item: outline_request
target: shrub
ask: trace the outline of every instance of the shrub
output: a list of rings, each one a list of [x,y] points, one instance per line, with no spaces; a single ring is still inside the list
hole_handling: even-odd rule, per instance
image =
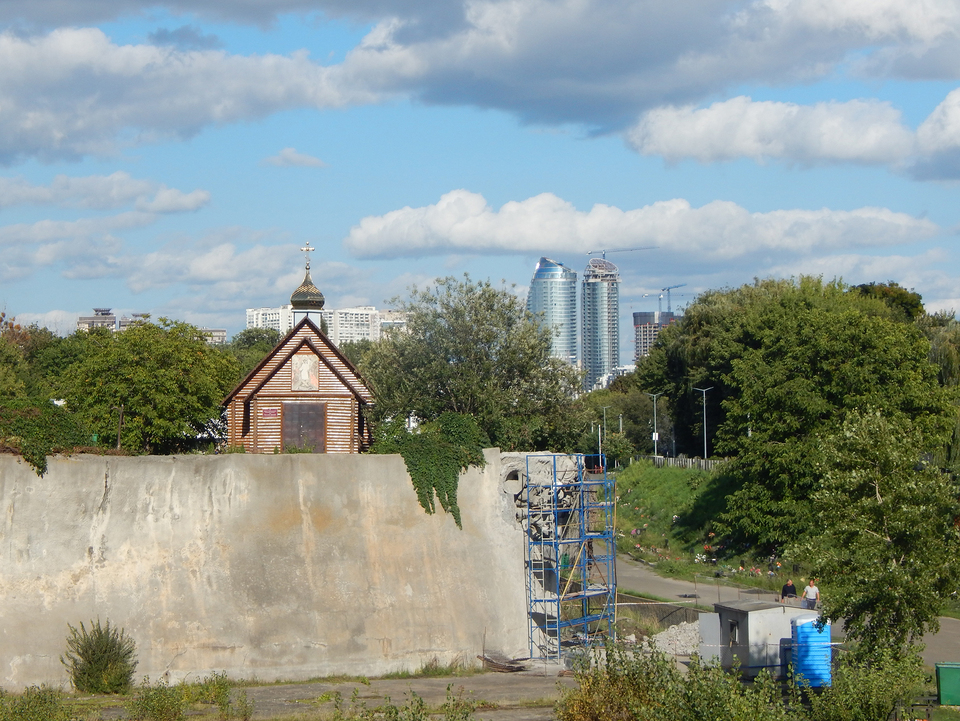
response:
[[[878,652],[870,662],[864,662],[849,653],[842,657],[837,665],[831,686],[818,694],[810,694],[809,701],[811,711],[809,718],[813,721],[886,721],[898,706],[909,701],[920,692],[926,679],[922,661],[914,648],[900,657],[889,651]]]
[[[151,685],[148,678],[144,678],[134,700],[129,704],[127,709],[132,719],[136,721],[181,721],[184,717],[185,709],[187,704],[183,687],[171,687],[161,682],[156,685]]]
[[[214,672],[209,677],[205,677],[194,683],[181,685],[182,695],[187,705],[198,703],[214,704],[218,706],[221,720],[231,718],[232,709],[230,699],[230,684],[225,672],[220,673]]]
[[[111,627],[109,621],[102,628],[99,619],[87,631],[82,622],[79,630],[68,624],[70,634],[67,639],[67,653],[59,658],[70,674],[73,686],[77,691],[101,694],[122,694],[128,692],[132,686],[134,673],[137,665],[135,643],[123,630]]]
[[[0,721],[68,721],[72,718],[63,703],[62,693],[58,690],[46,687],[31,686],[26,689],[18,696],[7,695],[0,691]]]

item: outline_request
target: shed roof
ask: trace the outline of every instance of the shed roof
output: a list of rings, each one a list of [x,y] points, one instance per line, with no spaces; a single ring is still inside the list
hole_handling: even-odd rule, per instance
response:
[[[730,610],[742,612],[751,612],[778,609],[792,608],[776,602],[767,602],[755,600],[741,600],[739,601],[731,601],[714,604],[715,611],[726,610]]]

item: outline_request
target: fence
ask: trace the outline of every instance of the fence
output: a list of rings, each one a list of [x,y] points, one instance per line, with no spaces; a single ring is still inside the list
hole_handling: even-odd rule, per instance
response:
[[[727,459],[707,459],[682,457],[648,456],[642,456],[638,458],[649,461],[657,468],[670,467],[675,467],[687,469],[695,469],[707,471],[712,471]]]

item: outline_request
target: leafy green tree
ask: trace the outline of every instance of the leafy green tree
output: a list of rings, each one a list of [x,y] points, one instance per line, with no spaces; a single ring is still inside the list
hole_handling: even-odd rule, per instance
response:
[[[652,436],[654,429],[653,398],[638,387],[634,374],[616,378],[609,388],[590,392],[581,397],[583,428],[577,450],[586,453],[597,453],[597,434],[594,428],[595,424],[602,424],[605,406],[608,434],[619,433],[621,425],[624,438],[633,449],[633,453],[651,454],[655,451]],[[657,450],[662,456],[671,446],[671,436],[672,424],[666,399],[658,393],[656,430],[660,435]]]
[[[356,341],[346,341],[339,346],[339,350],[354,366],[359,367],[361,363],[363,355],[369,351],[374,347],[374,342],[368,339],[360,339]]]
[[[24,363],[22,357],[14,345],[0,335],[0,398],[20,398],[26,395],[25,385],[20,377]]]
[[[263,360],[276,346],[282,337],[279,331],[269,328],[247,328],[234,336],[225,349],[236,359],[238,366],[238,372],[237,383],[241,380]]]
[[[90,337],[90,346],[78,361],[68,367],[58,387],[68,405],[104,443],[116,443],[120,407],[123,407],[122,446],[140,452],[170,452],[194,445],[198,436],[216,431],[221,415],[220,403],[238,376],[238,364],[231,355],[209,346],[197,327],[160,318],[160,324],[136,323],[120,333]]]
[[[815,560],[815,570],[830,589],[824,596],[825,616],[835,621],[843,620],[848,638],[859,641],[858,655],[867,660],[882,652],[895,654],[928,631],[936,631],[944,599],[957,589],[960,575],[960,534],[954,520],[960,515],[957,480],[931,465],[919,462],[926,449],[921,428],[903,416],[887,417],[876,409],[851,410],[838,431],[823,439],[823,450],[818,465],[822,480],[813,497],[817,516],[810,533],[797,533],[798,551]]]
[[[520,299],[507,290],[493,287],[489,282],[474,282],[466,275],[462,281],[452,277],[438,279],[433,288],[411,290],[409,301],[396,301],[397,307],[408,314],[406,329],[389,333],[362,356],[360,369],[375,393],[374,421],[415,416],[424,421],[432,421],[449,412],[473,416],[492,443],[506,449],[565,449],[575,444],[578,428],[573,399],[580,382],[579,373],[567,363],[550,356],[551,332],[537,324]]]
[[[720,513],[721,530],[734,540],[771,549],[780,548],[813,522],[811,495],[819,486],[822,440],[839,429],[850,411],[870,406],[889,419],[909,419],[932,448],[941,443],[952,416],[947,396],[937,384],[936,371],[927,358],[929,346],[915,325],[907,323],[880,299],[851,292],[841,282],[825,283],[814,277],[793,281],[762,281],[730,291],[708,293],[693,305],[680,323],[665,329],[653,353],[639,371],[642,386],[666,389],[677,421],[688,418],[700,432],[701,395],[692,389],[714,387],[707,395],[708,428],[715,428],[710,445],[732,459],[715,483],[725,485],[726,508]]]
[[[894,281],[889,281],[885,283],[872,283],[855,286],[856,291],[865,296],[871,296],[881,299],[891,307],[901,312],[906,320],[916,320],[924,314],[924,308],[921,295],[913,291],[904,288]]]

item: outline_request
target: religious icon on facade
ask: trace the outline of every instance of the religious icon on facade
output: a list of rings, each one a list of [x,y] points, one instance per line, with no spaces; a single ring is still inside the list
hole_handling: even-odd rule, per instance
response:
[[[314,354],[306,355],[293,355],[292,362],[292,384],[291,389],[294,391],[319,391],[319,360]]]

